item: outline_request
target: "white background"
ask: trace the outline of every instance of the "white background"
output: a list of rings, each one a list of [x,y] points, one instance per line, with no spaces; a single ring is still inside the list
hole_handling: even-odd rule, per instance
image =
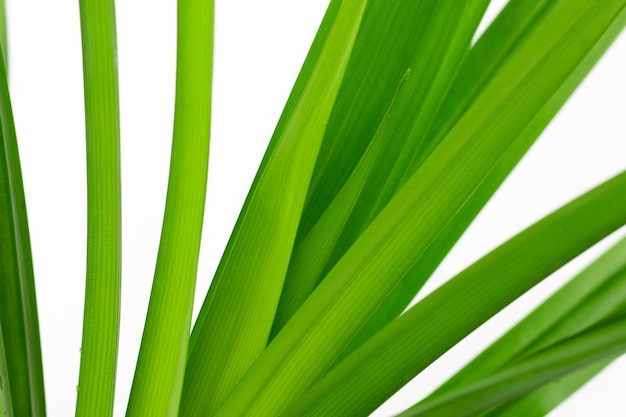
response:
[[[86,215],[83,106],[78,1],[6,0],[9,20],[11,90],[23,169],[34,255],[48,411],[51,417],[72,415],[74,409],[78,369],[85,267]],[[217,1],[213,122],[208,197],[198,283],[197,311],[268,140],[329,0]],[[116,415],[123,416],[136,359],[156,255],[165,196],[173,109],[175,58],[175,1],[134,0],[117,3],[117,15],[122,135],[123,202],[123,298]],[[447,278],[514,233],[589,188],[626,168],[626,40],[623,35],[607,54],[437,272],[429,288]],[[584,265],[585,260],[577,260],[494,320],[490,329],[483,329],[445,357],[378,412],[381,417],[399,411],[429,391],[542,298]],[[622,359],[555,412],[553,416],[626,416],[626,402],[621,388],[626,384],[626,360]],[[497,0],[489,14],[502,6]]]

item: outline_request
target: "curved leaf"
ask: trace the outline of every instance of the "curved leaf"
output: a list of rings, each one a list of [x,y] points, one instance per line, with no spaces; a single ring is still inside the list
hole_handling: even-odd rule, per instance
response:
[[[0,322],[2,327],[13,411],[16,416],[45,416],[45,403],[41,354],[33,268],[28,223],[16,136],[4,64],[0,62],[0,120],[1,128],[0,151]]]
[[[418,404],[396,417],[416,417],[420,416],[437,417],[447,417],[452,415],[460,417],[473,416],[498,404],[526,393],[562,376],[600,361],[614,358],[626,352],[626,320],[623,316],[606,324],[600,325],[523,359],[487,378],[464,388],[458,389]]]
[[[474,329],[551,273],[614,230],[626,223],[626,171],[582,196],[543,219],[499,247],[449,281],[384,328],[334,368],[308,392],[290,406],[284,415],[322,416],[331,415],[359,415],[373,410],[396,391]]]
[[[435,396],[486,377],[520,357],[561,341],[626,309],[626,239],[623,239],[614,246],[549,298],[519,323],[490,346],[432,394],[428,397]],[[601,363],[567,377],[557,383],[550,384],[537,391],[489,412],[489,416],[511,415],[538,416],[545,415],[607,365],[607,363]]]
[[[172,147],[166,204],[160,243],[152,290],[136,369],[126,416],[176,416],[179,407],[188,352],[189,336],[206,193],[210,134],[212,78],[213,62],[213,37],[214,5],[212,0],[178,0],[178,11],[176,96]]]
[[[192,416],[212,414],[262,352],[267,343],[283,283],[305,198],[319,147],[345,71],[367,2],[366,0],[346,0],[338,12],[325,44],[295,106],[276,140],[276,146],[271,149],[257,176],[217,271],[195,327],[180,411],[182,416]]]
[[[273,329],[274,334],[280,330],[337,260],[368,224],[385,179],[394,166],[403,162],[398,160],[424,140],[423,133],[440,105],[448,86],[469,46],[473,34],[487,5],[484,0],[472,1],[436,1],[436,7],[406,7],[394,17],[401,23],[407,19],[425,22],[422,35],[413,42],[412,48],[414,55],[405,76],[400,80],[396,93],[380,125],[363,156],[338,193],[306,236],[296,245],[290,262]],[[387,34],[384,40],[392,48],[403,40],[392,37],[397,33]],[[422,5],[430,2],[418,2]]]
[[[121,276],[121,190],[119,102],[118,95],[115,18],[113,0],[84,1],[80,2],[81,29],[83,52],[87,162],[87,265],[82,344],[78,395],[76,409],[76,416],[113,416],[113,411],[119,332]]]
[[[323,375],[342,350],[384,298],[412,267],[416,259],[426,250],[450,219],[464,204],[485,179],[507,150],[534,120],[536,114],[570,76],[604,33],[624,10],[625,2],[615,0],[598,5],[579,0],[562,3],[563,13],[554,17],[551,25],[544,27],[529,41],[523,44],[498,76],[494,78],[475,103],[430,157],[395,196],[327,276],[275,338],[220,409],[218,416],[261,415],[279,412]],[[536,55],[546,57],[537,63]],[[305,359],[316,357],[314,362]]]
[[[618,35],[624,26],[624,15],[606,28],[598,28],[602,34],[576,68],[538,112],[532,120],[507,151],[482,183],[459,211],[453,217],[406,275],[381,304],[343,353],[343,358],[392,320],[402,313],[425,282],[483,207],[521,159],[548,124]],[[503,69],[495,66],[494,62],[503,61],[503,66],[515,53],[521,42],[520,38],[510,39],[521,34],[526,43],[533,32],[527,28],[529,18],[542,18],[533,24],[535,30],[540,26],[551,28],[553,24],[546,18],[548,10],[555,14],[554,8],[559,2],[550,0],[550,9],[542,2],[530,2],[526,0],[512,0],[472,50],[465,65],[462,69],[439,115],[447,113],[446,118],[440,118],[442,122],[449,121],[456,118],[454,114],[459,108],[477,99],[480,95],[472,97],[475,91],[467,77],[472,78],[473,73],[478,72],[482,75],[475,79],[475,83],[489,85],[482,77],[488,74],[491,78]],[[450,127],[440,126],[441,132],[445,132]],[[496,51],[508,58],[496,56]],[[427,155],[431,151],[425,150],[422,155]],[[465,111],[471,111],[471,106]],[[523,15],[528,12],[531,16]]]

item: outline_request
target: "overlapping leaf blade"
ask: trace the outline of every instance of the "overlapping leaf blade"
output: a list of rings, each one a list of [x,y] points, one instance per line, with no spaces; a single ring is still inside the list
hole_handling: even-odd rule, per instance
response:
[[[345,371],[385,342],[385,330],[353,355],[348,354],[399,313],[463,230],[626,22],[625,1],[512,1],[519,20],[507,27],[506,10],[499,22],[514,33],[489,46],[477,47],[432,126],[433,118],[465,47],[456,37],[454,53],[438,55],[435,65],[416,71],[414,54],[404,53],[413,39],[429,32],[416,27],[405,5],[441,16],[460,12],[458,2],[400,2],[368,0],[333,0],[254,184],[192,338],[182,414],[275,415],[313,385],[301,414],[355,413],[370,408],[383,397],[388,385],[366,400],[355,390],[379,378],[375,374],[347,388],[339,374],[351,380],[375,365],[361,363],[351,375]],[[177,113],[167,209],[150,307],[128,415],[176,415],[183,383],[206,179],[210,104],[212,1],[201,14],[180,0],[179,28],[205,48],[198,54],[179,48],[179,77],[200,94],[177,94]],[[20,170],[5,73],[0,75],[0,119],[2,130],[0,169],[1,250],[0,335],[0,413],[38,415],[45,414],[32,265]],[[626,318],[595,327],[597,322],[624,308],[619,286],[601,288],[577,304],[576,311],[533,343],[532,349],[546,348],[473,385],[446,394],[409,411],[460,415],[486,409],[597,359],[602,361],[626,350]],[[93,242],[111,243],[112,262],[89,262],[99,285],[110,274],[114,285],[88,290],[86,306],[101,306],[86,313],[78,415],[109,415],[112,411],[119,290],[119,238],[90,233]],[[561,217],[581,239],[553,249],[560,255],[526,267],[546,271],[624,222],[625,173],[620,175]],[[277,337],[239,385],[239,381],[265,348],[294,241],[298,249],[309,244],[301,258],[319,257],[310,289],[329,276],[280,333],[311,289],[279,321],[273,334]],[[100,180],[114,179],[107,223],[119,232],[119,159],[115,160],[113,175],[100,174]],[[313,230],[322,242],[329,226],[334,236],[321,257],[317,241],[307,242]],[[601,212],[600,207],[609,207],[582,230],[567,222]],[[105,327],[106,343],[102,344],[96,318],[102,315],[113,319]],[[474,288],[462,292],[455,290],[432,305],[482,290]],[[408,143],[389,144],[399,131],[410,132]],[[576,375],[575,386],[601,367],[602,363]],[[103,1],[105,17],[112,21],[112,1]],[[391,32],[399,47],[391,47],[381,32]],[[487,0],[474,0],[472,13],[478,13]],[[107,87],[115,95],[95,102],[117,102],[117,91]],[[180,146],[179,135],[198,139]],[[517,289],[493,302],[503,305]],[[316,381],[335,364],[339,365],[316,386]],[[445,38],[430,34],[431,47]],[[434,83],[419,86],[410,76]],[[119,158],[119,140],[110,154]],[[530,258],[517,246],[515,256]],[[116,114],[108,126],[118,130]],[[93,360],[92,354],[107,357],[104,362]],[[497,257],[488,267],[507,262]],[[511,410],[517,403],[509,403],[499,411]],[[406,377],[395,373],[393,385]],[[449,342],[442,342],[432,350],[442,350]],[[297,400],[287,415],[300,408]],[[400,159],[394,167],[386,159]],[[401,339],[411,333],[405,326]],[[324,219],[329,208],[337,211]]]
[[[514,142],[535,120],[537,113],[568,79],[623,10],[624,1],[606,2],[601,5],[579,1],[561,4],[560,13],[551,15],[551,24],[539,29],[532,38],[523,44],[450,133],[419,170],[396,195],[277,336],[221,409],[218,415],[229,416],[249,414],[264,415],[279,410],[300,394],[322,374],[382,299],[412,266],[414,259],[426,249],[449,219],[468,199]],[[315,363],[306,362],[309,357],[316,357]]]
[[[626,318],[622,315],[619,317],[581,332],[562,342],[552,345],[501,370],[488,378],[423,402],[402,413],[397,417],[416,417],[420,416],[437,417],[446,417],[452,415],[461,417],[472,416],[489,409],[498,404],[531,391],[567,374],[605,360],[614,358],[626,352]]]
[[[555,212],[499,247],[435,291],[371,338],[332,370],[306,394],[286,411],[284,415],[299,415],[322,416],[334,413],[338,415],[359,415],[371,411],[446,351],[489,318],[562,265],[611,232],[626,223],[625,195],[626,185],[626,173],[622,173]],[[597,221],[588,222],[595,215]]]
[[[438,1],[436,7],[422,8],[407,7],[396,18],[402,23],[410,15],[414,21],[424,22],[421,35],[412,44],[414,56],[404,77],[399,81],[396,93],[380,125],[363,156],[349,177],[318,221],[296,246],[291,259],[273,329],[274,334],[280,330],[337,260],[354,241],[368,223],[386,177],[407,151],[418,146],[424,139],[423,134],[440,105],[445,93],[463,58],[487,5],[484,0],[455,2],[453,7],[449,7],[447,2]],[[390,37],[386,40],[393,46],[399,42]]]
[[[570,76],[562,84],[536,115],[476,191],[445,227],[404,278],[381,304],[344,352],[344,356],[353,350],[401,313],[405,309],[424,283],[478,213],[523,156],[624,27],[624,20],[620,18],[607,28]],[[545,19],[559,5],[557,1],[538,3],[521,0],[513,0],[507,6],[471,52],[442,108],[438,122],[434,125],[432,134],[441,134],[451,127],[443,124],[458,118],[461,108],[468,105],[478,97],[471,95],[481,90],[474,90],[468,78],[484,84],[485,73],[491,77],[497,74],[495,62],[503,61],[514,55],[515,49],[511,49],[534,32],[529,27],[551,26],[550,21]],[[425,156],[431,151],[425,150]]]
[[[23,185],[14,124],[4,63],[0,63],[0,116],[1,132],[0,157],[0,315],[8,373],[8,380],[4,384],[10,387],[12,408],[15,415],[45,416],[45,404],[42,365],[32,259]]]
[[[430,398],[490,376],[494,372],[521,357],[561,341],[626,309],[626,239],[623,239],[553,295],[523,320],[504,335],[433,393]],[[539,416],[546,414],[603,368],[607,363],[601,363],[567,377],[555,384],[550,384],[537,391],[489,412],[488,416],[511,415]]]
[[[431,16],[438,6],[432,1],[405,1],[370,0],[362,24],[336,103],[331,114],[316,164],[297,236],[296,243],[305,237],[346,180],[367,148],[394,98],[398,85],[407,72],[415,53],[415,45],[419,43],[425,31],[426,24],[420,17]]]
[[[546,415],[565,399],[574,393],[611,363],[613,362],[614,358],[600,361],[576,371],[570,373],[528,393],[508,401],[481,415],[484,416],[509,416],[514,417],[520,415],[531,417],[542,417]]]
[[[438,136],[446,134],[459,119],[472,102],[510,55],[515,48],[528,33],[531,27],[540,24],[542,16],[558,3],[553,0],[511,0],[507,4],[472,47],[470,52],[449,91],[430,129],[432,134]],[[425,158],[429,152],[420,152],[419,158]]]
[[[289,117],[276,137],[276,145],[269,150],[253,185],[214,279],[194,330],[180,412],[184,417],[211,414],[215,411],[266,346],[287,267],[315,161],[336,96],[344,76],[345,71],[367,2],[363,0],[344,1],[328,33],[328,40],[315,58],[316,62]]]
[[[395,172],[395,180],[386,177],[383,162],[392,165],[389,160],[379,158],[378,165],[372,168],[373,158],[366,158],[379,151],[368,150],[353,173],[351,179],[344,186],[316,225],[295,249],[278,313],[275,333],[317,283],[313,277],[318,276],[328,256],[329,246],[333,246],[339,228],[344,225],[343,219],[349,216],[354,220],[354,210],[362,220],[344,227],[341,241],[335,249],[331,261],[326,263],[325,272],[355,239],[363,228],[363,214],[372,210],[378,198],[378,203],[387,201],[390,192],[395,192],[393,187],[382,192],[382,196],[372,190],[372,185],[381,187],[380,181],[387,182],[386,187],[398,181],[398,175],[406,175],[415,171],[440,140],[442,135],[476,97],[479,91],[510,55],[513,47],[527,37],[531,27],[542,24],[543,18],[557,5],[555,1],[531,2],[524,0],[514,0],[509,4],[472,50],[451,89],[431,131],[427,144],[420,149],[407,148],[403,154],[420,151],[409,166],[398,164],[393,169],[406,172]],[[418,259],[414,267],[385,300],[346,350],[347,354],[403,311],[425,281],[476,215],[528,149],[536,138],[617,35],[618,30],[608,31],[574,72],[537,115],[535,119],[501,160],[498,165],[464,207],[454,217],[423,256]],[[364,185],[359,183],[365,175],[370,175],[369,190],[363,190]],[[395,105],[395,98],[389,113],[402,117]],[[394,133],[384,121],[380,126],[394,138]],[[359,203],[355,203],[356,193],[360,193]],[[369,147],[381,146],[374,141]],[[402,84],[404,92],[409,89]]]

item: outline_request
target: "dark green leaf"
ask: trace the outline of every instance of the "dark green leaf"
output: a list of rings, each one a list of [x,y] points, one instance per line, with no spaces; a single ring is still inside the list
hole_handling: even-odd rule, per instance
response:
[[[0,62],[0,117],[1,131],[0,154],[0,321],[2,328],[7,365],[13,411],[16,416],[45,416],[45,404],[41,358],[41,353],[30,241],[20,164],[15,130],[4,64]]]

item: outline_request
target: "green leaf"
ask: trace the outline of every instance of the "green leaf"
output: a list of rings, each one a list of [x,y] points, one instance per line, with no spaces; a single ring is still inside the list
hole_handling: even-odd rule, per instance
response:
[[[114,2],[110,0],[90,1],[81,0],[80,4],[85,104],[87,167],[87,265],[83,328],[79,381],[76,411],[76,416],[112,416],[114,399],[119,332],[121,271],[121,194],[119,112]]]
[[[574,393],[611,363],[615,358],[611,358],[607,360],[603,360],[568,374],[526,394],[517,397],[504,403],[481,415],[485,417],[506,416],[516,417],[521,415],[531,417],[542,417],[546,415],[565,399]]]
[[[622,316],[618,318],[580,333],[562,342],[547,348],[521,360],[483,380],[420,403],[400,414],[396,417],[416,417],[420,416],[437,417],[459,416],[457,417],[473,416],[498,404],[531,391],[562,376],[600,361],[615,358],[626,352],[626,317]]]
[[[344,357],[396,317],[406,308],[425,282],[476,216],[521,159],[548,124],[618,35],[625,24],[623,18],[608,27],[572,73],[538,112],[482,183],[464,205],[453,217],[402,280],[387,297],[342,354]],[[507,60],[515,56],[516,50],[510,48],[527,40],[541,26],[549,28],[552,24],[546,16],[559,2],[551,1],[549,9],[544,3],[541,16],[535,8],[540,4],[524,0],[512,0],[472,50],[452,88],[441,111],[453,119],[458,108],[474,102],[480,95],[480,90],[474,90],[469,79],[474,78],[477,83],[487,85],[483,72],[488,73],[490,80],[506,67]],[[529,17],[522,13],[529,13],[540,21],[534,23],[534,32],[527,28]],[[446,131],[450,127],[433,127],[433,130]],[[501,62],[500,66],[494,66],[493,61]],[[524,34],[521,39],[516,37],[520,34]],[[447,119],[440,117],[440,122]]]
[[[140,351],[127,410],[127,416],[177,416],[179,406],[188,352],[189,336],[205,201],[208,165],[211,109],[211,89],[213,61],[213,35],[214,1],[196,0],[178,0],[178,26],[176,95],[172,149],[166,205],[158,256],[153,284]]]
[[[473,34],[487,5],[484,0],[447,3],[439,1],[436,8],[409,7],[394,17],[401,24],[405,19],[427,22],[419,39],[412,43],[413,55],[408,72],[400,81],[393,101],[363,156],[348,179],[314,226],[296,247],[291,259],[274,325],[273,334],[277,333],[305,300],[327,271],[354,241],[369,222],[372,208],[378,199],[385,179],[399,158],[423,139],[422,135],[439,106],[450,83],[469,45]],[[385,40],[390,45],[397,45],[400,41],[389,35]],[[430,2],[420,2],[422,6]]]
[[[213,281],[194,330],[180,412],[185,416],[207,415],[213,413],[265,348],[278,302],[316,156],[348,61],[367,1],[363,0],[350,0],[343,3],[328,34],[328,39],[316,58],[316,63],[289,117],[275,139],[277,144],[269,149],[248,197]]]
[[[430,134],[436,138],[446,134],[461,117],[480,93],[508,59],[515,53],[516,47],[527,39],[534,28],[544,23],[544,17],[559,4],[557,0],[511,0],[489,26],[473,47],[463,64],[430,128]],[[441,138],[433,139],[427,148],[417,150],[412,156],[413,162],[400,176],[388,181],[386,192],[391,193],[398,189],[398,184],[406,180],[439,142]]]
[[[16,416],[45,416],[45,405],[42,364],[32,260],[26,208],[16,136],[4,64],[0,62],[0,122],[1,126],[0,151],[0,320],[2,328],[8,373],[6,385],[10,385],[11,399],[13,411]]]
[[[317,160],[296,240],[296,244],[305,236],[331,202],[358,162],[378,129],[394,98],[397,86],[404,77],[414,57],[416,45],[420,45],[428,25],[416,18],[430,16],[437,5],[435,1],[381,0],[370,0],[339,93],[330,117]]]
[[[6,354],[4,346],[4,340],[2,332],[2,327],[0,322],[0,415],[7,417],[13,417],[13,412],[9,379],[9,373],[6,358]]]
[[[428,397],[433,397],[484,378],[522,356],[563,340],[612,316],[626,309],[626,239],[623,239],[564,286],[524,319],[484,351]],[[607,365],[604,363],[567,377],[555,384],[550,384],[538,391],[492,411],[487,415],[511,415],[538,416],[546,414]]]
[[[285,416],[292,415],[325,416],[332,412],[341,415],[372,411],[398,389],[477,327],[533,286],[587,248],[626,222],[626,171],[566,205],[502,245],[439,288],[371,338],[332,370],[306,394],[285,412]]]
[[[9,65],[8,56],[7,27],[6,22],[6,11],[5,4],[4,0],[0,0],[0,49],[2,52],[2,56],[8,78],[8,69]]]
[[[570,76],[624,9],[625,1],[611,1],[598,4],[580,0],[562,3],[562,11],[551,16],[551,23],[537,31],[532,39],[522,44],[497,77],[492,80],[471,108],[437,148],[335,266],[259,358],[219,411],[218,416],[263,415],[274,414],[281,411],[320,378],[383,299],[405,275],[452,217],[479,186],[515,140],[534,120],[537,113]]]

